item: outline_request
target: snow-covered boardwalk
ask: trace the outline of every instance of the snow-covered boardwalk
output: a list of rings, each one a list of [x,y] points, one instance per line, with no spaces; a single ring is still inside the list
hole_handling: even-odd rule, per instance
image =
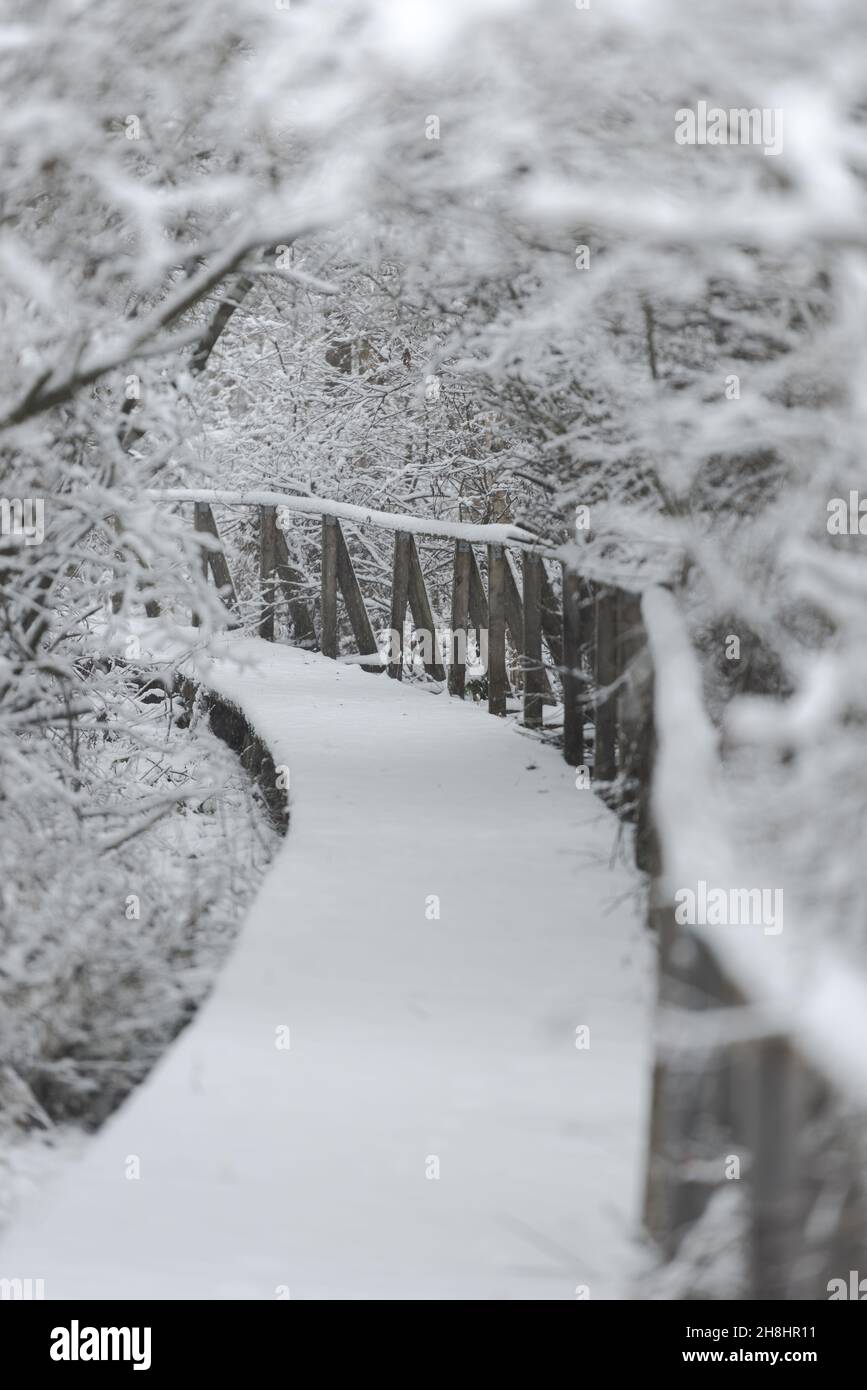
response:
[[[626,1294],[641,1178],[648,1070],[648,952],[626,868],[610,868],[617,823],[556,754],[471,706],[291,648],[244,639],[213,666],[208,683],[238,703],[291,775],[291,827],[208,1003],[147,1081],[0,1245],[0,1275],[45,1279],[47,1298],[407,1298],[573,1298],[583,1284],[592,1299]],[[575,1047],[578,1028],[589,1029],[589,1047]]]

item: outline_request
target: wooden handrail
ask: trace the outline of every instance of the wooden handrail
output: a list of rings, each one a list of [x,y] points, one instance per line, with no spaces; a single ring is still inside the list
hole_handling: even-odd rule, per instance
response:
[[[557,549],[542,542],[530,532],[511,524],[475,524],[398,514],[334,500],[265,491],[231,492],[220,489],[149,489],[145,495],[152,500],[175,502],[206,502],[211,505],[268,507],[280,507],[295,514],[314,517],[331,516],[392,531],[417,535],[467,540],[477,544],[498,544],[525,548],[530,547],[556,559]]]
[[[660,936],[658,1017],[663,1023],[654,1068],[646,1174],[645,1223],[667,1258],[675,1257],[684,1236],[725,1181],[724,1159],[743,1161],[747,1176],[751,1297],[764,1300],[826,1297],[827,1262],[834,1259],[835,1240],[851,1240],[852,1231],[825,1234],[823,1250],[812,1249],[808,1225],[808,1194],[822,1180],[820,1155],[810,1172],[802,1135],[810,1114],[832,1109],[837,1096],[863,1107],[867,1098],[867,988],[829,945],[814,951],[810,970],[804,970],[803,948],[810,936],[785,912],[785,931],[768,941],[760,927],[678,923],[674,910],[678,893],[700,882],[745,887],[763,879],[761,869],[746,863],[727,835],[717,735],[704,705],[701,671],[675,597],[665,589],[645,592],[642,609],[653,668],[655,744],[651,805],[657,847],[650,888],[651,921]],[[716,1166],[699,1150],[698,1119],[705,1133],[720,1135]],[[707,1042],[693,1020],[709,1013],[720,1020]],[[687,1057],[670,1042],[679,1030],[690,1049]]]
[[[617,800],[626,785],[634,789],[635,855],[650,877],[649,921],[659,940],[658,1036],[647,1147],[644,1220],[664,1259],[675,1259],[683,1239],[726,1179],[722,1160],[742,1157],[746,1168],[753,1298],[821,1297],[802,1272],[806,1224],[804,1182],[798,1140],[808,1101],[830,1105],[842,1074],[845,1094],[867,1099],[867,989],[827,950],[792,1016],[792,975],[782,946],[771,973],[754,937],[703,925],[680,927],[675,919],[675,892],[698,878],[734,883],[739,859],[726,839],[719,811],[721,784],[717,736],[705,708],[699,666],[673,594],[657,587],[639,598],[571,569],[561,553],[525,542],[519,528],[439,523],[314,499],[261,494],[169,490],[166,500],[196,502],[196,528],[209,533],[202,557],[225,593],[235,594],[210,504],[255,505],[260,513],[261,635],[272,641],[276,633],[278,580],[289,598],[294,637],[314,635],[313,618],[299,594],[302,578],[289,565],[278,509],[322,518],[319,645],[325,656],[339,656],[340,598],[361,657],[373,656],[376,641],[340,518],[393,530],[390,675],[402,678],[406,609],[431,646],[424,656],[427,674],[443,681],[436,621],[415,537],[450,537],[455,544],[450,616],[449,692],[464,697],[466,630],[476,626],[487,636],[489,711],[502,716],[508,708],[507,634],[520,660],[526,728],[541,732],[544,701],[551,699],[543,642],[561,679],[563,709],[563,757],[575,768],[593,768],[593,780]],[[728,1155],[697,1154],[698,1123],[720,1135]],[[546,562],[560,563],[563,601],[558,607]],[[687,1063],[673,1041],[684,1018],[691,1051]],[[487,591],[473,546],[487,546]],[[506,552],[523,550],[520,586]],[[729,1032],[718,1021],[729,1017],[737,1024]],[[381,672],[381,660],[363,667]]]

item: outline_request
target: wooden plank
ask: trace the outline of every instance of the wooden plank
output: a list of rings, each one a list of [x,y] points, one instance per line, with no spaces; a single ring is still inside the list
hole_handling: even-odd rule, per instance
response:
[[[446,673],[440,661],[436,660],[437,650],[437,631],[414,537],[409,535],[409,581],[408,596],[415,627],[428,635],[429,644],[427,651],[432,659],[425,663],[425,670],[434,680],[445,681]]]
[[[506,631],[505,576],[506,560],[504,546],[491,544],[488,548],[488,605],[489,613],[488,636],[488,709],[491,714],[502,716],[506,714],[507,683],[506,664]]]
[[[391,656],[397,658],[389,662],[388,675],[395,679],[402,679],[403,669],[404,625],[409,595],[410,569],[410,547],[411,535],[407,532],[395,532],[395,539],[392,586],[391,619]]]
[[[585,688],[581,665],[581,653],[583,584],[579,574],[563,565],[563,580],[562,661],[561,665],[564,709],[564,758],[570,766],[581,766],[584,762],[584,737],[583,733]]]
[[[286,539],[282,528],[278,526],[276,536],[277,573],[287,604],[294,639],[298,643],[315,644],[315,625],[309,605],[299,594],[304,584],[303,578],[290,561]]]
[[[337,608],[337,580],[338,524],[336,518],[328,516],[322,516],[321,569],[320,649],[325,656],[335,659],[338,653]]]
[[[452,644],[448,676],[449,694],[463,699],[465,695],[467,632],[469,621],[469,601],[472,552],[468,542],[459,540],[455,543],[450,638]]]
[[[617,678],[616,657],[616,594],[607,586],[598,588],[595,600],[595,686],[596,690],[595,719],[595,746],[594,779],[609,782],[614,780],[617,772],[616,749],[617,719],[617,695],[613,692],[606,696],[602,693],[615,684]]]
[[[543,699],[546,683],[546,675],[542,662],[542,632],[541,609],[542,583],[542,561],[540,556],[524,551],[523,558],[523,630],[520,645],[523,661],[524,687],[523,716],[525,727],[540,728],[543,722]]]
[[[337,578],[346,606],[356,643],[360,654],[367,655],[377,652],[377,643],[369,618],[358,581],[339,521],[335,520],[337,544]],[[362,666],[362,670],[374,673],[381,673],[384,668],[379,664]]]
[[[261,609],[258,627],[259,636],[268,641],[273,641],[275,634],[276,574],[276,534],[277,530],[276,507],[260,506],[259,514]]]

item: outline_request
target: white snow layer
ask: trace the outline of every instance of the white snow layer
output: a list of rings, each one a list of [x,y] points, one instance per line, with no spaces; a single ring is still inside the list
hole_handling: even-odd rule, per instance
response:
[[[422,1298],[563,1299],[625,1296],[637,1221],[648,1068],[649,950],[630,894],[632,874],[609,865],[617,822],[555,753],[473,707],[287,647],[238,638],[210,670],[209,685],[237,701],[291,774],[291,827],[211,997],[152,1074],[45,1196],[28,1206],[0,1249],[0,1276],[44,1278],[47,1298]],[[439,920],[426,917],[430,894],[440,898]],[[589,1048],[575,1047],[580,1027],[589,1027]],[[289,1028],[289,1049],[276,1045]]]
[[[488,544],[533,543],[536,539],[530,532],[512,523],[465,523],[382,511],[364,506],[322,498],[267,491],[234,491],[172,488],[149,490],[145,495],[154,500],[181,502],[200,501],[218,505],[275,506],[294,514],[320,517],[328,515],[362,524],[372,524],[387,530]]]

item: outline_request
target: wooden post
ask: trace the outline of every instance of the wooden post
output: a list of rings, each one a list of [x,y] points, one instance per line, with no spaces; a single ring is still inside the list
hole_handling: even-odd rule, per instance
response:
[[[618,625],[619,666],[624,677],[618,703],[620,769],[627,781],[630,798],[634,805],[635,839],[635,859],[637,867],[652,874],[659,872],[660,853],[650,811],[650,796],[656,749],[654,721],[654,674],[641,616],[641,601],[638,595],[621,592],[619,596],[620,615]]]
[[[470,568],[469,605],[470,621],[472,625],[479,633],[483,632],[487,633],[489,626],[489,610],[487,596],[473,548],[470,546]]]
[[[660,861],[660,845],[651,810],[652,783],[657,751],[654,708],[655,681],[649,654],[643,664],[646,669],[639,678],[639,694],[643,693],[645,701],[645,712],[638,733],[632,770],[635,781],[637,798],[635,842],[636,867],[647,872],[657,872]]]
[[[285,595],[294,639],[300,644],[315,644],[315,625],[308,604],[299,594],[303,584],[302,577],[291,563],[284,531],[278,526],[276,532],[276,548],[277,574]]]
[[[237,595],[225,555],[222,549],[201,552],[205,558],[203,573],[209,567],[222,599],[234,610],[238,609]],[[209,534],[217,541],[221,540],[212,509],[208,503],[196,503],[197,512],[196,529]]]
[[[613,781],[616,775],[617,694],[613,692],[605,694],[617,681],[616,654],[616,595],[607,587],[598,589],[595,602],[596,633],[595,654],[595,684],[596,688],[594,780]]]
[[[639,595],[620,590],[617,597],[618,612],[617,625],[617,652],[616,665],[618,673],[623,679],[618,698],[618,723],[620,728],[619,749],[619,768],[630,777],[644,714],[636,694],[642,665],[641,656],[644,638]]]
[[[669,1095],[669,1061],[657,1043],[654,1057],[649,1114],[649,1126],[645,1159],[643,1222],[648,1233],[661,1247],[665,1246],[672,1228],[670,1195],[671,1173]],[[649,892],[649,926],[656,927],[661,955],[667,955],[671,938],[675,930],[674,908],[660,902],[658,880],[652,880]],[[667,961],[660,959],[657,966],[657,1013],[666,1001]]]
[[[212,531],[209,523],[211,516],[210,505],[206,502],[194,502],[194,528],[197,533],[208,533]],[[200,546],[199,555],[199,562],[200,572],[203,578],[207,578],[208,570],[208,551]]]
[[[325,656],[335,659],[338,653],[337,626],[337,579],[338,557],[338,525],[336,517],[322,516],[321,567],[320,649]]]
[[[651,880],[649,923],[659,942],[657,1013],[669,1026],[657,1043],[652,1085],[643,1222],[669,1261],[724,1181],[723,1156],[715,1147],[724,1133],[724,1143],[738,1152],[730,1122],[731,1044],[716,1049],[706,1044],[696,1052],[691,1040],[694,1031],[700,1032],[701,1013],[710,1010],[712,1015],[747,1003],[722,972],[713,953],[693,931],[677,923],[674,905],[657,876]],[[700,1026],[690,1030],[691,1019]]]
[[[334,518],[337,543],[337,578],[346,606],[355,639],[361,655],[371,655],[377,651],[377,642],[367,612],[357,578],[339,521]],[[381,664],[362,666],[365,672],[381,673],[383,669]]]
[[[414,537],[410,533],[408,550],[409,554],[409,576],[408,595],[415,628],[429,634],[431,660],[425,663],[425,670],[434,680],[444,681],[447,675],[440,661],[436,659],[437,637],[435,622],[423,575]]]
[[[490,624],[488,599],[478,563],[472,545],[470,547],[469,615],[471,627],[476,633],[479,656],[484,663],[487,656],[487,638]]]
[[[752,1299],[764,1301],[788,1300],[797,1293],[793,1280],[794,1267],[801,1240],[802,1201],[800,1192],[798,1156],[802,1118],[800,1078],[797,1059],[786,1037],[770,1037],[756,1044],[754,1055],[755,1087],[750,1185],[751,1197],[751,1249]]]
[[[556,668],[563,668],[562,639],[562,619],[554,590],[543,562],[541,571],[542,591],[542,630]]]
[[[210,512],[209,504],[201,502],[194,502],[194,528],[197,533],[209,532],[207,521]],[[208,551],[200,546],[199,551],[199,568],[203,581],[207,582],[208,570]],[[193,612],[191,621],[193,627],[198,627],[202,624],[199,612]]]
[[[523,639],[524,620],[523,601],[508,555],[508,551],[504,552],[504,595],[506,627],[517,650],[521,650]]]
[[[276,565],[276,506],[260,506],[259,511],[260,533],[260,568],[261,602],[260,616],[258,628],[259,636],[268,641],[273,641],[275,633]]]
[[[564,758],[570,766],[578,767],[584,764],[584,682],[581,670],[581,643],[583,586],[579,574],[563,565],[562,674],[564,713]]]
[[[524,701],[523,710],[524,724],[532,729],[542,727],[543,718],[544,670],[542,666],[542,557],[525,550],[523,554],[523,633],[521,645],[524,675]]]
[[[409,594],[410,574],[410,550],[411,534],[406,532],[396,532],[395,537],[392,590],[391,617],[391,635],[392,655],[397,657],[389,662],[388,675],[395,679],[402,679],[403,669],[404,625]]]
[[[471,565],[471,550],[469,542],[458,540],[455,545],[451,615],[451,639],[452,647],[449,659],[448,685],[450,694],[463,699],[465,694],[467,635],[469,620],[469,600]]]
[[[506,560],[504,547],[498,544],[488,546],[488,604],[489,616],[488,639],[488,704],[489,712],[496,715],[505,715],[507,690],[505,634],[505,570]]]

